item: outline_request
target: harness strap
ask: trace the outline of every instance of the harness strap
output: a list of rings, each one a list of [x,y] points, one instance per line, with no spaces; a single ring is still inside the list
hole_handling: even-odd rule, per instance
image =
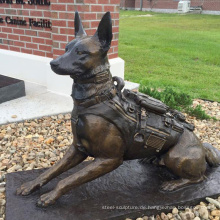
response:
[[[80,106],[87,108],[89,107],[100,103],[113,98],[116,96],[116,92],[117,92],[115,88],[113,88],[107,93],[106,93],[92,97],[91,99],[83,101],[75,100],[75,103]]]
[[[86,84],[93,83],[98,84],[106,82],[111,79],[111,75],[109,70],[106,71],[101,73],[99,73],[91,78],[87,79],[75,79],[74,82],[80,84]]]

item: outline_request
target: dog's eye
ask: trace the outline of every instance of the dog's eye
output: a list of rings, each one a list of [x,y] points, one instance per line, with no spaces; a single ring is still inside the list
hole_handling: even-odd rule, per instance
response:
[[[81,51],[77,51],[77,55],[82,55],[84,53]]]

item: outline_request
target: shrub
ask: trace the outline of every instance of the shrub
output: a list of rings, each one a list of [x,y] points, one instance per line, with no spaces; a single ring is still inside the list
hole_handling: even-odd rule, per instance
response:
[[[197,105],[194,109],[192,106],[193,100],[191,96],[185,93],[181,92],[174,91],[173,88],[168,87],[164,89],[152,88],[144,86],[140,86],[140,92],[144,93],[163,102],[167,105],[172,109],[175,109],[179,111],[183,111],[189,114],[190,115],[202,120],[205,119],[216,119],[206,114],[206,112],[202,109],[201,105]]]

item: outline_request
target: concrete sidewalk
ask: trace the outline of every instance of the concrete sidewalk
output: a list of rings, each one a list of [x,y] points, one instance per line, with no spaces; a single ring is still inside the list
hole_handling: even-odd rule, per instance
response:
[[[68,96],[50,92],[43,86],[28,82],[25,82],[26,97],[20,98],[0,104],[0,124],[4,124],[21,121],[29,119],[38,118],[45,116],[68,113],[72,111],[73,107],[73,102],[71,96]],[[139,84],[129,82],[125,82],[127,89],[135,89],[139,87]]]

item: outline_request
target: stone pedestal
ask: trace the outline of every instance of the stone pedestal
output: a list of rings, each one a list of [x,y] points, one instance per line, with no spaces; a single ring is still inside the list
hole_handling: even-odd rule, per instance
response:
[[[45,208],[37,208],[36,203],[40,195],[53,189],[58,181],[74,173],[91,162],[85,162],[73,169],[61,175],[46,185],[40,190],[26,197],[18,196],[15,193],[17,188],[23,183],[36,178],[44,169],[28,171],[7,174],[6,195],[6,220],[87,220],[117,220],[124,220],[126,217],[135,218],[145,215],[157,214],[163,211],[168,212],[175,206],[187,206],[196,205],[207,197],[217,197],[220,193],[220,167],[207,172],[208,179],[201,183],[193,185],[171,193],[165,193],[159,190],[162,180],[169,180],[175,177],[164,168],[151,165],[146,165],[140,164],[137,160],[125,162],[116,170],[91,182],[85,184],[71,191],[67,194],[63,196],[57,201],[55,205]]]

